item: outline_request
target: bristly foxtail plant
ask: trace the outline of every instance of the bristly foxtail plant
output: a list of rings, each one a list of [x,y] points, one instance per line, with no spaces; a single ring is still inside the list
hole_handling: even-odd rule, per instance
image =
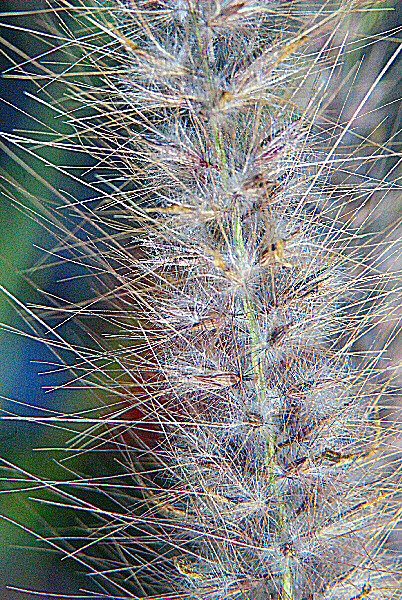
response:
[[[389,292],[381,275],[381,248],[374,265],[368,258],[382,243],[353,226],[357,207],[366,205],[380,183],[370,176],[370,160],[388,153],[385,147],[358,155],[365,142],[355,129],[368,101],[399,53],[391,55],[347,122],[332,120],[327,110],[340,90],[352,88],[358,69],[334,84],[343,62],[357,46],[346,31],[351,22],[381,8],[381,3],[358,0],[333,1],[215,0],[63,0],[49,3],[55,18],[49,30],[64,57],[56,77],[65,87],[65,96],[54,107],[73,133],[50,139],[53,146],[92,155],[90,190],[91,198],[80,200],[58,191],[63,210],[73,215],[70,233],[53,217],[60,241],[56,253],[89,267],[101,293],[85,305],[60,307],[61,313],[107,319],[110,339],[91,332],[97,343],[92,351],[77,345],[73,380],[105,391],[110,401],[99,416],[86,412],[78,422],[89,424],[78,449],[106,447],[122,452],[123,473],[89,480],[78,474],[68,485],[36,481],[61,496],[58,502],[98,520],[81,547],[62,549],[97,574],[104,598],[298,600],[392,600],[398,595],[397,565],[386,544],[397,522],[396,479],[388,433],[381,418],[381,403],[390,383],[379,352],[362,350],[358,343],[385,319]],[[73,493],[74,485],[86,488],[100,492],[97,504]],[[51,62],[38,58],[47,87],[56,76]],[[41,423],[64,420],[72,428],[77,415],[38,418]],[[49,326],[54,346],[66,344]],[[78,219],[86,236],[76,234]],[[35,316],[38,326],[46,327],[44,319]]]

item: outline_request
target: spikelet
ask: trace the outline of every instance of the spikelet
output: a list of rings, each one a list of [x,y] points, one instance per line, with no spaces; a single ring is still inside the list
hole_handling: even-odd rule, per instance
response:
[[[112,444],[124,451],[126,485],[104,492],[113,508],[104,509],[53,486],[66,503],[101,520],[86,545],[72,554],[82,562],[93,564],[88,548],[108,546],[96,569],[100,582],[117,597],[265,600],[389,600],[398,598],[398,571],[386,549],[386,540],[397,523],[396,478],[386,459],[389,440],[380,419],[381,399],[388,389],[378,354],[356,352],[356,345],[386,308],[388,297],[376,271],[363,263],[358,234],[347,214],[344,188],[333,183],[334,173],[349,163],[338,153],[364,107],[364,101],[347,124],[331,126],[325,121],[337,65],[343,60],[345,22],[352,14],[361,15],[379,4],[365,1],[205,0],[53,1],[56,17],[64,22],[61,39],[74,64],[58,77],[67,84],[71,105],[65,113],[75,134],[58,142],[60,148],[76,147],[93,155],[100,182],[91,180],[98,197],[88,202],[65,200],[65,208],[88,221],[88,244],[73,236],[65,247],[73,248],[77,261],[89,265],[104,284],[99,298],[76,312],[107,317],[120,346],[104,340],[94,353],[76,350],[80,381],[117,395],[120,404],[98,418],[88,419],[87,444]],[[377,306],[368,306],[367,287]],[[356,183],[356,197],[366,192]]]

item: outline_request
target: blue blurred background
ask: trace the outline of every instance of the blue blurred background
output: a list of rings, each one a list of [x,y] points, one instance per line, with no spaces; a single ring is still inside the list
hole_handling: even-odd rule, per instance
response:
[[[6,134],[1,136],[0,165],[0,284],[24,304],[47,304],[48,300],[38,290],[43,289],[62,296],[69,296],[69,284],[58,281],[72,274],[71,267],[65,264],[58,269],[45,268],[48,260],[42,249],[49,249],[55,244],[51,236],[19,203],[33,209],[32,197],[49,199],[49,192],[35,177],[16,162],[15,157],[25,162],[56,188],[65,186],[61,176],[53,169],[47,168],[8,140],[7,133],[20,135],[19,130],[41,129],[40,123],[26,116],[31,114],[40,121],[47,122],[55,117],[49,109],[30,98],[28,94],[35,94],[36,84],[28,80],[10,79],[5,74],[0,81],[0,131]],[[23,529],[5,520],[0,520],[0,599],[11,600],[32,597],[8,588],[12,586],[57,593],[63,597],[78,590],[84,584],[72,560],[60,561],[60,556],[38,541]],[[46,375],[42,377],[37,373],[46,369],[40,362],[54,361],[54,357],[44,344],[3,329],[0,333],[0,406],[4,415],[20,415],[39,414],[30,407],[41,407],[57,410],[67,404],[70,411],[74,405],[85,407],[87,400],[85,395],[75,390],[73,399],[65,392],[47,393],[43,386],[49,384]],[[59,430],[28,422],[2,421],[0,425],[0,457],[44,479],[60,478],[61,470],[51,458],[60,458],[61,452],[46,453],[39,448],[64,446],[66,434]],[[38,504],[29,500],[32,493],[3,493],[8,486],[1,481],[0,513],[34,531],[50,533],[52,526],[71,527],[70,516],[59,509]],[[20,28],[40,29],[32,16],[16,18],[2,17],[1,38],[0,70],[3,74],[12,64],[24,60],[15,48],[30,56],[34,56],[49,48],[39,37],[25,34]],[[0,322],[30,333],[30,324],[25,321],[27,315],[4,293],[0,291]],[[46,8],[46,1],[13,0],[1,3],[0,11],[22,10],[27,11]],[[56,149],[51,149],[41,154],[55,164],[63,160]],[[2,466],[0,477],[7,478],[11,472]],[[69,181],[68,186],[72,194],[79,193]],[[35,598],[46,600],[49,596],[45,593]]]

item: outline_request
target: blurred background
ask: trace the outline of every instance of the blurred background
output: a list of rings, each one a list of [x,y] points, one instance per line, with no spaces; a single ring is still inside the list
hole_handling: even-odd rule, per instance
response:
[[[90,406],[93,401],[85,390],[47,392],[48,378],[39,374],[54,357],[45,344],[18,334],[16,330],[31,331],[27,316],[11,295],[26,305],[47,304],[50,299],[39,290],[47,290],[59,297],[85,297],[85,282],[74,280],[74,294],[69,279],[76,273],[73,265],[66,263],[50,269],[47,251],[54,247],[54,237],[35,216],[36,201],[50,207],[57,200],[49,186],[43,185],[43,179],[56,190],[68,189],[73,198],[84,194],[81,188],[19,147],[18,139],[24,130],[39,132],[42,124],[54,121],[54,114],[44,105],[32,98],[41,82],[7,77],[7,70],[14,65],[49,50],[49,41],[31,31],[40,31],[39,18],[32,15],[9,16],[7,11],[28,11],[46,10],[48,3],[44,0],[3,0],[1,4],[1,39],[0,70],[3,74],[0,84],[0,142],[0,283],[10,294],[0,291],[0,321],[3,325],[0,335],[0,406],[5,416],[40,414],[34,409],[61,410],[67,405],[69,411]],[[51,592],[63,598],[86,586],[84,575],[79,572],[79,565],[71,560],[60,561],[60,556],[36,540],[25,528],[49,533],[57,523],[56,537],[65,526],[70,532],[73,523],[66,511],[29,501],[30,493],[0,493],[0,512],[11,520],[0,520],[0,599],[13,600],[31,597],[9,588],[13,586],[48,591],[35,596],[38,600],[46,600]],[[68,432],[25,421],[9,420],[0,423],[0,456],[20,468],[48,480],[63,478],[65,472],[55,461],[66,457],[61,449],[69,436]],[[378,37],[377,44],[363,46],[359,53],[363,61],[356,91],[345,90],[344,120],[348,118],[384,64],[400,42],[401,2],[381,2],[381,6],[395,9],[391,11],[373,12],[350,23],[356,33],[369,33]],[[392,67],[379,85],[360,122],[360,133],[379,144],[392,137],[394,151],[400,150],[397,134],[400,127],[400,105],[397,101],[401,70],[400,63]],[[361,221],[378,204],[375,221],[369,226],[381,230],[400,219],[400,194],[395,191],[382,198],[376,195],[360,214]],[[386,171],[392,171],[392,178],[397,179],[397,157],[378,162],[370,174],[381,179]],[[66,158],[60,150],[48,148],[41,152],[44,159],[56,164],[64,164]],[[396,268],[395,254],[391,253],[381,268]],[[344,64],[345,74],[357,60],[359,56],[353,53]],[[78,333],[68,323],[63,332],[72,340]],[[397,361],[399,352],[395,341],[389,351],[392,360]],[[11,473],[3,463],[0,478],[7,478]],[[389,409],[396,415],[397,405],[393,399]],[[342,102],[338,99],[332,110],[339,110]],[[61,373],[56,380],[61,385],[65,376]],[[44,451],[47,447],[56,449],[51,452]]]
[[[0,285],[24,305],[49,304],[49,299],[39,290],[48,290],[57,296],[70,297],[72,292],[68,278],[74,275],[74,268],[66,262],[53,269],[48,267],[49,257],[45,252],[54,247],[54,236],[37,220],[35,200],[49,207],[55,200],[52,191],[42,183],[42,178],[56,190],[67,188],[73,196],[83,194],[71,180],[66,181],[56,170],[48,168],[19,146],[18,138],[26,135],[24,131],[41,131],[43,123],[54,122],[54,113],[31,97],[44,82],[25,79],[8,78],[7,71],[12,66],[49,50],[49,42],[32,31],[41,31],[40,18],[29,14],[13,17],[7,15],[8,11],[35,11],[48,9],[47,1],[11,0],[0,4],[1,17],[0,70],[3,75],[0,81],[0,245]],[[49,534],[57,523],[57,537],[65,526],[70,529],[72,516],[57,508],[40,505],[29,500],[33,493],[0,493],[0,513],[22,525],[18,526],[0,519],[0,599],[11,600],[33,597],[8,588],[15,586],[45,592],[34,597],[45,600],[52,591],[64,598],[86,585],[73,560],[60,561],[60,556],[23,528]],[[44,344],[3,327],[0,333],[0,405],[3,415],[38,415],[33,406],[57,411],[68,405],[68,410],[82,409],[91,403],[83,391],[48,393],[44,386],[51,382],[39,373],[47,370],[54,357]],[[39,476],[42,480],[63,479],[66,475],[53,459],[65,458],[63,451],[46,452],[43,448],[62,448],[69,436],[63,430],[28,422],[11,420],[0,422],[0,456],[21,469]],[[10,296],[0,291],[0,323],[36,335],[31,327],[33,321]],[[62,164],[65,157],[53,147],[40,153],[43,158],[55,164]],[[81,296],[83,283],[74,283],[74,295]],[[7,478],[11,475],[3,463],[0,478]],[[62,384],[66,375],[61,374],[57,379],[53,377],[51,383]],[[0,481],[0,489],[9,488]]]

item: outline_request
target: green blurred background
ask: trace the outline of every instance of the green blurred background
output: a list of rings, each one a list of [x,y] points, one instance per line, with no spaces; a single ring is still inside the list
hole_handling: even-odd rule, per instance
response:
[[[28,80],[9,79],[6,75],[0,80],[0,126],[2,147],[0,153],[0,284],[24,304],[46,304],[50,301],[38,290],[49,290],[60,296],[70,297],[70,283],[59,281],[72,275],[71,267],[65,264],[59,269],[47,268],[49,259],[42,251],[54,247],[54,239],[35,218],[35,199],[45,203],[55,201],[51,193],[32,173],[27,171],[18,161],[23,161],[56,189],[67,188],[73,195],[79,193],[70,180],[66,182],[54,169],[48,168],[11,142],[7,134],[21,135],[20,130],[41,130],[41,122],[54,121],[54,113],[28,96],[35,93],[38,85]],[[43,595],[34,596],[40,600],[49,598],[46,592],[58,593],[62,597],[75,592],[85,584],[72,560],[60,561],[60,556],[22,529],[4,520],[0,520],[0,599],[9,600],[33,597],[8,588],[12,586],[45,591]],[[48,385],[50,381],[37,373],[48,368],[37,363],[55,360],[52,354],[43,343],[4,330],[0,332],[0,405],[4,414],[39,415],[32,407],[60,410],[68,404],[68,410],[88,405],[88,397],[75,389],[73,398],[68,392],[47,393],[43,386]],[[51,458],[63,458],[63,452],[43,452],[40,447],[62,447],[68,437],[63,431],[28,422],[1,421],[0,426],[0,456],[19,467],[46,479],[62,478],[66,476]],[[3,493],[10,486],[1,482],[0,513],[32,530],[50,534],[52,526],[70,529],[72,516],[59,509],[38,504],[29,500],[33,493]],[[3,74],[13,63],[25,60],[15,48],[30,56],[35,56],[49,49],[47,41],[24,32],[22,28],[39,29],[38,20],[31,16],[22,16],[18,18],[2,17],[1,38],[0,70]],[[32,320],[6,295],[0,291],[0,322],[31,333]],[[0,3],[0,11],[4,13],[15,10],[38,10],[46,8],[46,1],[12,0]],[[57,165],[64,159],[55,148],[41,152],[43,157]],[[6,469],[0,472],[2,478],[10,477],[10,471]],[[63,375],[57,381],[52,377],[52,383],[62,383]]]

